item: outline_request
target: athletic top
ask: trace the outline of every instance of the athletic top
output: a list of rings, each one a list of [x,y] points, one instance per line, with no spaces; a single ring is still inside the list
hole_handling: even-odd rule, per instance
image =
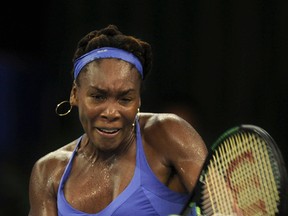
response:
[[[106,208],[95,214],[91,214],[80,211],[72,207],[65,198],[63,190],[65,183],[69,176],[74,158],[80,143],[82,136],[78,139],[78,142],[66,167],[63,175],[60,181],[57,197],[58,212],[58,216],[167,216],[170,214],[179,214],[188,198],[188,194],[174,192],[159,181],[149,166],[147,162],[142,143],[140,129],[138,121],[136,121],[136,140],[137,146],[136,161],[136,165],[133,177],[131,181],[124,191],[115,198]]]

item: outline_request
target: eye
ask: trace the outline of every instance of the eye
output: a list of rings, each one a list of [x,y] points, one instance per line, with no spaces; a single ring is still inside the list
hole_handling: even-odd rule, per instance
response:
[[[132,98],[130,97],[122,97],[119,99],[120,103],[125,104],[127,104],[131,102],[132,100]]]
[[[106,98],[106,96],[102,94],[92,94],[91,96],[94,100],[99,101],[104,101]]]

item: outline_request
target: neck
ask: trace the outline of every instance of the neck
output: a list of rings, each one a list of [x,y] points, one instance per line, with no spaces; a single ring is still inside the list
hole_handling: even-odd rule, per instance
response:
[[[104,162],[108,164],[114,163],[117,160],[123,156],[125,156],[131,148],[136,141],[136,136],[134,127],[132,131],[129,135],[119,146],[118,148],[110,151],[103,151],[95,147],[95,146],[92,142],[91,144],[89,137],[88,138],[86,134],[83,138],[82,141],[78,150],[78,153],[83,156],[86,160],[92,164],[92,166],[97,162]]]

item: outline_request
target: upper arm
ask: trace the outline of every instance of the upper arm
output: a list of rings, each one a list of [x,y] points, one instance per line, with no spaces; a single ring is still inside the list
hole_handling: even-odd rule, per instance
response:
[[[56,199],[57,192],[54,187],[55,187],[55,173],[53,172],[52,165],[51,161],[46,159],[40,159],[33,166],[30,178],[29,187],[29,197],[30,207],[29,216],[57,216],[57,197]]]
[[[188,122],[181,118],[175,115],[170,115],[170,117],[163,122],[162,126],[162,133],[164,133],[166,137],[164,141],[162,152],[164,152],[167,164],[173,167],[186,189],[190,192],[192,191],[197,181],[201,171],[204,163],[207,156],[207,149],[205,143],[200,135]]]

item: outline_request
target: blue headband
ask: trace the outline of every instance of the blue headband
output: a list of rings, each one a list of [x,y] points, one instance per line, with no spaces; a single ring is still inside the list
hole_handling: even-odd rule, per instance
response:
[[[74,79],[76,79],[83,67],[92,61],[96,59],[110,58],[114,58],[123,60],[130,63],[136,67],[136,68],[143,79],[143,70],[142,65],[138,58],[133,55],[133,54],[121,49],[110,47],[100,47],[102,48],[95,49],[87,53],[75,60],[74,65]]]

